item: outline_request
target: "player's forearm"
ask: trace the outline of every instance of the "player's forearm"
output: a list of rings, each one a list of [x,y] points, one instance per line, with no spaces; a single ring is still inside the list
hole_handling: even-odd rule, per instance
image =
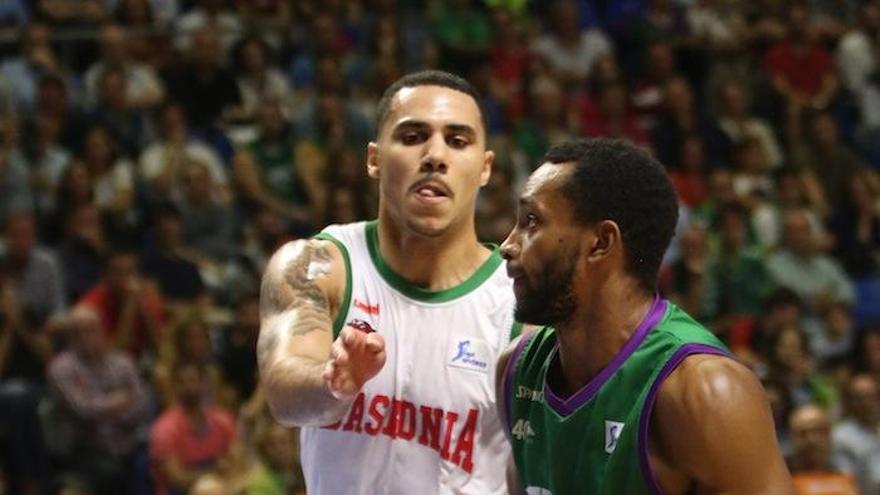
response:
[[[270,409],[276,420],[287,426],[323,426],[339,421],[351,405],[351,399],[339,399],[331,394],[322,376],[325,364],[309,358],[293,356],[277,360],[262,377],[262,383]]]

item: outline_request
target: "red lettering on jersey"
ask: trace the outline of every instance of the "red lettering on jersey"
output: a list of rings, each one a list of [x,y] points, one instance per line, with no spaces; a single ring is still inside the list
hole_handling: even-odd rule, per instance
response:
[[[365,402],[365,396],[363,393],[359,393],[354,402],[350,410],[348,418],[343,428],[343,431],[354,431],[358,433],[362,432],[362,426]]]
[[[388,420],[385,427],[382,431],[383,434],[392,438],[397,438],[397,430],[400,417],[401,407],[401,401],[395,398],[394,397],[390,413],[388,416]]]
[[[450,456],[450,447],[453,430],[459,416],[456,412],[448,411],[446,413],[446,418],[445,436],[442,450],[440,452],[442,460],[449,460]]]
[[[429,446],[433,449],[439,452],[440,448],[439,442],[441,425],[443,418],[444,410],[437,408],[432,408],[422,405],[419,409],[421,413],[422,421],[422,427],[418,441],[423,445]]]
[[[378,304],[374,305],[370,305],[359,300],[355,298],[354,303],[355,307],[369,314],[374,315],[379,315],[380,311],[380,308]]]
[[[415,437],[416,431],[416,412],[415,405],[407,401],[395,401],[395,405],[400,407],[395,409],[395,413],[398,413],[397,426],[397,437],[406,440],[411,440]]]
[[[322,429],[333,430],[338,430],[342,423],[342,421],[340,421],[335,423],[321,427]]]
[[[385,415],[388,411],[388,407],[391,401],[387,396],[381,395],[377,395],[373,397],[370,405],[369,414],[374,421],[372,424],[367,424],[364,428],[367,434],[374,436],[378,434],[381,428]],[[379,406],[383,406],[385,410],[380,412]]]
[[[477,409],[470,409],[467,416],[466,420],[457,440],[455,451],[451,458],[452,462],[462,467],[466,472],[471,473],[473,469],[473,449],[478,417],[479,413]]]

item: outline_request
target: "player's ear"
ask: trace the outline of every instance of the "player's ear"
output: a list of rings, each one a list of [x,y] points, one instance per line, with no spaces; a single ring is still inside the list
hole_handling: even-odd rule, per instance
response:
[[[621,232],[616,222],[609,220],[604,220],[595,225],[593,241],[589,248],[588,257],[589,261],[596,261],[607,256],[613,252],[621,242]]]
[[[379,151],[378,146],[375,142],[369,142],[367,146],[367,170],[368,176],[374,179],[378,179],[380,172],[378,162],[378,155]]]
[[[484,159],[483,166],[481,173],[480,182],[480,186],[485,186],[488,182],[490,178],[495,157],[494,151],[487,150],[484,155]]]

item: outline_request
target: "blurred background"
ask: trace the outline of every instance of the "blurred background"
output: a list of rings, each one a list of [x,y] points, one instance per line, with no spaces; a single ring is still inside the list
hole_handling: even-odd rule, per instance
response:
[[[373,135],[377,99],[391,82],[408,71],[438,67],[464,76],[479,89],[488,121],[489,146],[497,153],[496,168],[477,205],[478,234],[486,242],[501,242],[513,224],[517,191],[549,146],[576,136],[609,136],[628,140],[652,152],[667,168],[681,199],[681,222],[661,274],[661,291],[717,333],[764,380],[779,435],[802,494],[818,494],[831,485],[870,495],[880,491],[880,2],[852,0],[322,0],[1,0],[0,5],[0,466],[3,493],[102,494],[107,493],[302,494],[295,432],[272,423],[256,383],[259,277],[270,254],[285,241],[312,235],[328,224],[375,218],[377,185],[365,175],[364,148]]]

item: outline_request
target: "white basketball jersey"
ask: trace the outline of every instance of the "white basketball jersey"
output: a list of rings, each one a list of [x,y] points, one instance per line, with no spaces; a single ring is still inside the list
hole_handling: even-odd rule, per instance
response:
[[[513,320],[514,295],[497,250],[466,282],[450,289],[433,293],[408,283],[385,264],[379,252],[375,221],[328,227],[318,238],[332,239],[345,250],[350,276],[344,304],[334,325],[337,332],[344,325],[377,331],[385,338],[387,359],[381,371],[367,383],[341,422],[321,428],[303,428],[301,435],[301,459],[309,495],[376,495],[507,494],[505,472],[510,452],[495,406],[495,360],[517,330]]]

